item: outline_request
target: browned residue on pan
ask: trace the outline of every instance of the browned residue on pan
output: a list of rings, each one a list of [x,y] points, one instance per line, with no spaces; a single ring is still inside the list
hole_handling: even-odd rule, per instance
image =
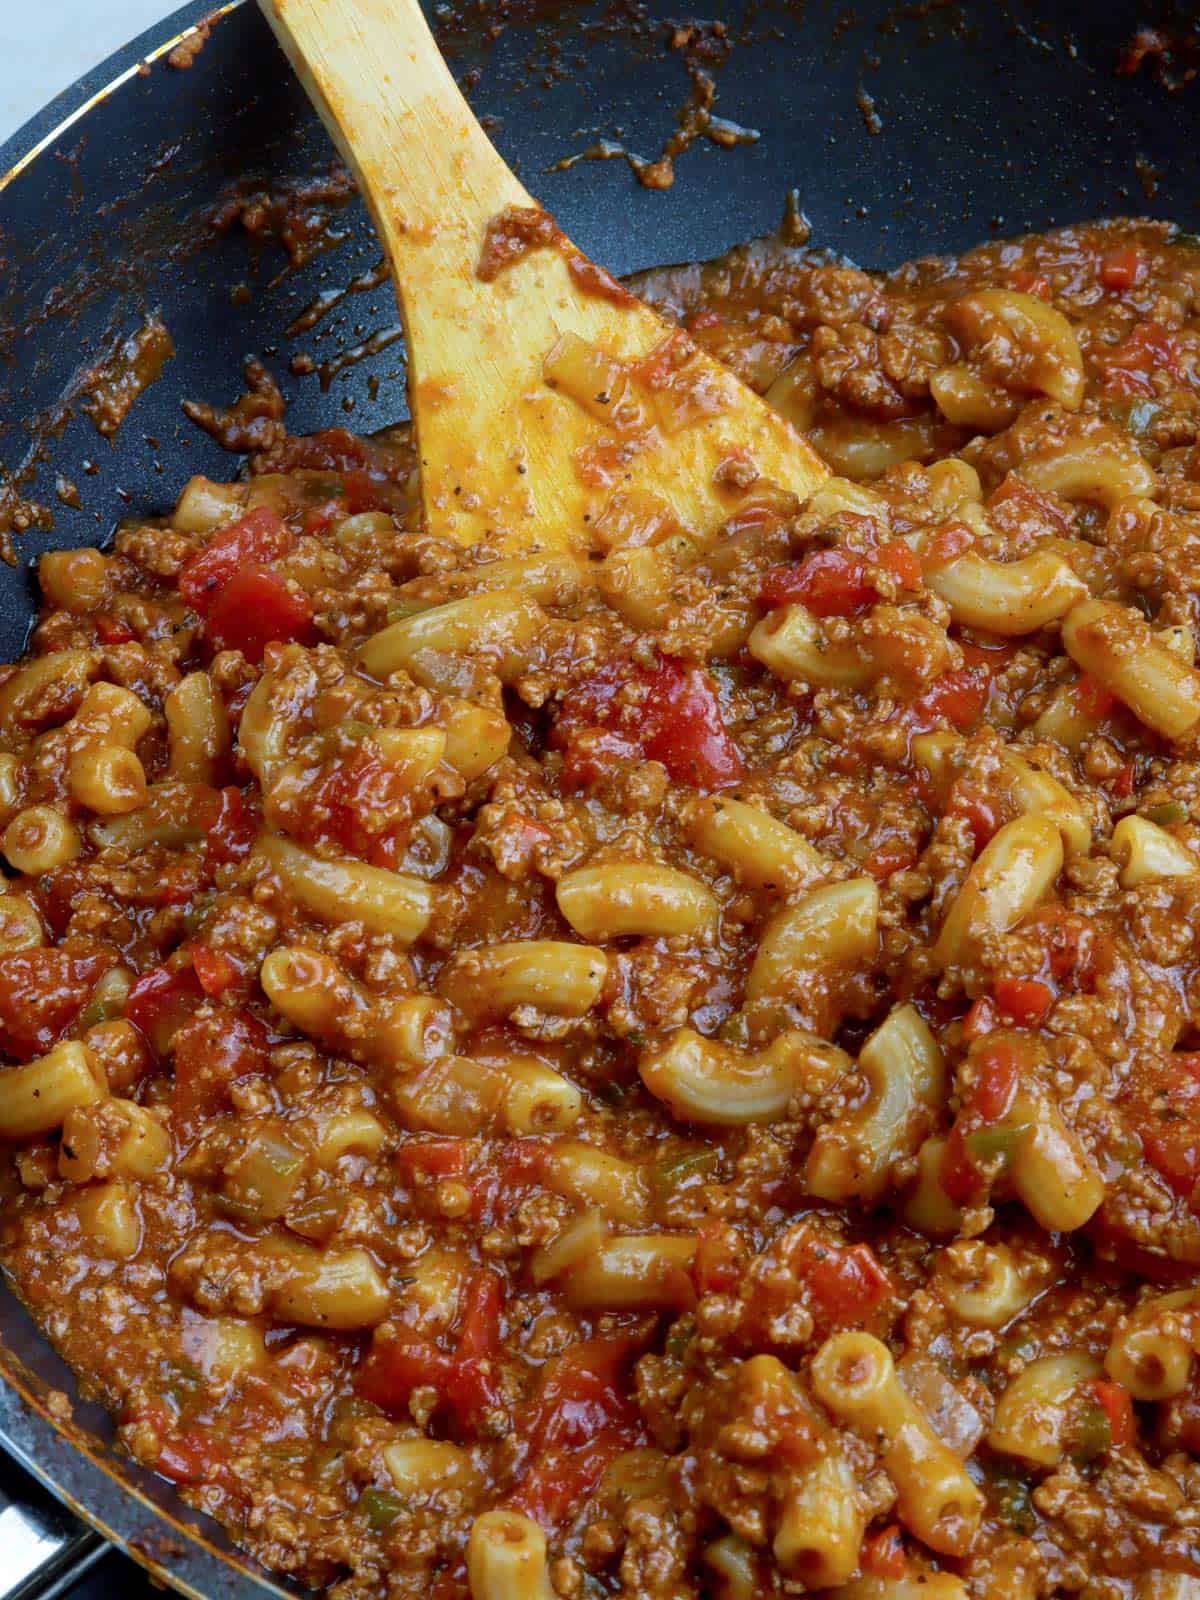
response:
[[[883,122],[877,108],[875,100],[865,88],[860,85],[856,94],[856,102],[865,127],[868,133],[876,135],[883,131]]]
[[[644,187],[657,190],[669,189],[675,181],[674,161],[702,137],[724,149],[757,142],[761,132],[713,114],[717,85],[711,69],[726,59],[732,47],[726,27],[720,22],[674,25],[668,39],[668,47],[684,55],[690,86],[688,97],[676,115],[676,125],[656,159],[641,158],[616,140],[602,139],[579,152],[554,164],[550,171],[564,171],[585,160],[624,160]]]
[[[186,400],[181,404],[185,415],[224,448],[239,453],[263,452],[272,448],[284,435],[284,399],[276,381],[260,360],[251,358],[245,366],[246,390],[234,405],[227,408],[217,407],[205,402]]]
[[[210,226],[221,233],[239,224],[257,242],[278,241],[285,251],[291,268],[299,267],[346,237],[343,231],[333,228],[332,213],[342,207],[356,192],[355,182],[344,168],[336,164],[323,173],[304,180],[291,180],[234,192],[210,214]]]
[[[373,332],[337,355],[312,365],[318,375],[322,392],[328,392],[339,373],[380,352],[399,342],[403,337],[403,329],[400,323],[394,322]]]
[[[220,15],[215,13],[202,19],[168,54],[166,59],[169,66],[178,70],[185,70],[190,68],[205,46]]]
[[[12,533],[23,533],[35,528],[48,529],[53,525],[52,513],[48,507],[22,497],[12,479],[3,476],[0,480],[0,560],[11,566],[16,565],[16,557],[12,539]]]
[[[382,258],[371,267],[357,274],[344,284],[321,290],[313,299],[293,320],[286,329],[287,337],[293,337],[312,330],[350,295],[372,291],[387,281],[389,277],[389,268],[386,260]]]
[[[1200,30],[1194,22],[1190,29],[1145,26],[1139,29],[1121,50],[1116,68],[1118,75],[1130,75],[1145,69],[1170,93],[1176,93],[1192,82],[1200,71]]]
[[[168,329],[157,315],[150,315],[137,330],[85,373],[80,386],[80,407],[91,419],[98,432],[109,438],[114,436],[140,394],[161,377],[165,364],[175,355],[175,348]]]
[[[489,220],[476,269],[476,277],[484,283],[491,283],[504,271],[534,251],[546,248],[558,249],[564,257],[570,276],[583,293],[620,305],[632,304],[633,297],[612,275],[582,254],[563,233],[549,212],[539,205],[507,207]]]

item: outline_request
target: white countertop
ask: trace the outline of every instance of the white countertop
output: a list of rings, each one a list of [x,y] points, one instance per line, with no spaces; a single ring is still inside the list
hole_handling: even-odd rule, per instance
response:
[[[42,0],[0,0],[0,142],[8,137],[51,98],[123,44],[181,4],[183,0]]]

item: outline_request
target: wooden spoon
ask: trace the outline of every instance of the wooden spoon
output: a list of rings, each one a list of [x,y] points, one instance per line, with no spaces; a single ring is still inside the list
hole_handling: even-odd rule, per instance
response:
[[[420,453],[424,506],[430,530],[468,544],[484,539],[501,551],[601,548],[679,532],[710,535],[764,479],[805,497],[827,471],[800,435],[728,371],[594,266],[558,232],[495,151],[453,81],[415,0],[260,0],[263,11],[362,189],[391,263],[407,341],[410,403]]]

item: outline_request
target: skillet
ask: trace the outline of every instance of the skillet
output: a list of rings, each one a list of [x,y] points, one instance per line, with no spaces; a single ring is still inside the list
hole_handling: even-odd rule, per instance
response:
[[[1135,212],[1200,225],[1194,168],[1200,36],[1181,10],[1125,0],[902,0],[715,1],[712,14],[688,19],[660,0],[474,2],[436,16],[451,62],[505,156],[588,254],[620,273],[711,255],[777,226],[791,190],[818,246],[876,269],[922,254],[1106,214]],[[165,510],[188,474],[229,475],[230,458],[182,416],[181,398],[228,401],[239,391],[243,357],[258,354],[283,381],[295,432],[341,423],[366,433],[404,416],[403,364],[390,288],[372,272],[378,251],[359,203],[340,204],[327,141],[253,5],[225,5],[187,69],[168,63],[175,44],[210,13],[201,0],[154,27],[53,102],[0,149],[0,527],[26,501],[52,508],[54,525],[18,535],[13,566],[0,565],[0,642],[6,660],[21,650],[34,610],[30,568],[40,550],[105,541],[126,509]],[[108,1418],[75,1395],[73,1382],[14,1300],[0,1290],[0,1441],[87,1521],[185,1593],[238,1596],[284,1589],[231,1549],[211,1523],[180,1505],[168,1486],[111,1454]],[[83,404],[92,367],[157,312],[178,352],[111,438],[100,435]],[[553,167],[606,139],[642,156],[657,157],[702,74],[716,85],[715,113],[761,136],[726,148],[702,136],[678,157],[672,188],[642,188],[620,158]],[[95,1547],[39,1522],[45,1536],[27,1564],[41,1586]],[[76,1397],[65,1418],[56,1394]]]

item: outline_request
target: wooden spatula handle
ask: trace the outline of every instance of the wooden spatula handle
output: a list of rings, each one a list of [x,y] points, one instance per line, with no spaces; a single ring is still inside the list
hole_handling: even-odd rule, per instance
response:
[[[458,90],[432,38],[417,0],[259,0],[261,7],[364,192],[392,266],[409,352],[409,401],[417,426],[425,507],[443,530],[470,541],[503,529],[519,543],[538,531],[582,527],[582,490],[566,451],[584,438],[583,414],[564,407],[542,382],[542,363],[565,325],[585,337],[605,341],[619,353],[641,353],[663,334],[656,318],[642,308],[611,329],[613,305],[577,294],[559,249],[537,249],[488,283],[476,274],[488,223],[506,208],[535,204],[495,151]]]
[[[440,270],[473,275],[487,221],[507,206],[533,203],[493,148],[460,93],[434,41],[417,0],[260,0],[261,8],[362,189],[402,290],[429,271],[431,249]]]
[[[594,530],[614,495],[650,494],[653,514],[665,506],[683,528],[712,531],[729,515],[725,468],[734,456],[767,479],[803,490],[822,474],[822,466],[786,422],[706,355],[684,352],[696,365],[687,385],[694,414],[683,417],[668,406],[662,425],[647,391],[618,424],[604,407],[633,380],[634,364],[671,335],[656,314],[595,274],[560,236],[546,237],[544,220],[512,219],[496,236],[510,246],[503,271],[478,273],[488,226],[502,211],[534,204],[494,150],[454,84],[415,0],[258,0],[361,186],[392,264],[409,352],[408,386],[420,460],[423,505],[429,526],[443,537],[513,551],[550,546],[592,549]],[[583,394],[560,393],[545,364],[568,334]]]

